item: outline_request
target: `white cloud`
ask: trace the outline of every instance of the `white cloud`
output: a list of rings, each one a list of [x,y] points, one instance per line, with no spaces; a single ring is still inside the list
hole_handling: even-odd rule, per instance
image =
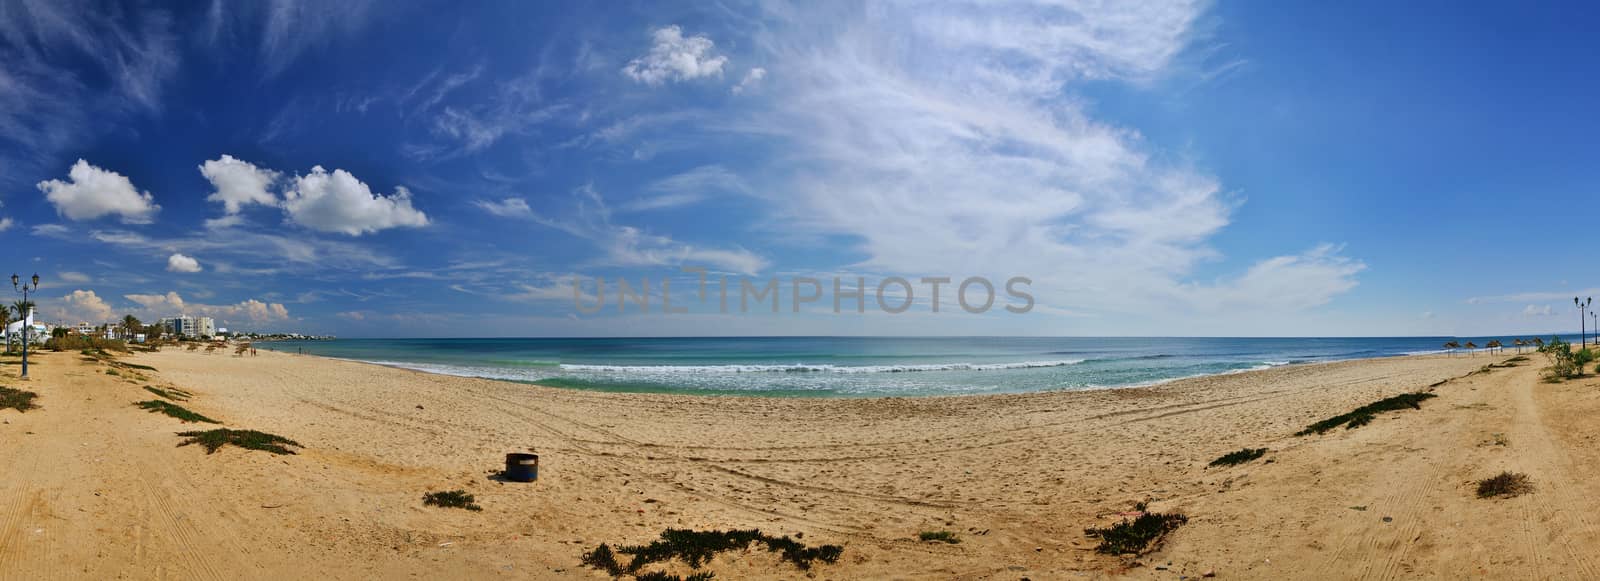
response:
[[[294,177],[292,188],[285,193],[284,207],[292,221],[305,227],[324,232],[335,232],[356,236],[397,227],[420,227],[429,224],[427,216],[413,207],[410,192],[404,187],[397,187],[394,194],[387,196],[373,193],[369,186],[340,168],[331,173],[316,165],[308,175]]]
[[[14,226],[14,222],[12,218],[8,217],[3,217],[5,218],[0,218],[0,232],[4,232],[8,230]]]
[[[970,4],[893,3],[828,11],[773,10],[761,16],[769,23],[749,41],[765,69],[783,72],[761,78],[763,99],[750,99],[724,116],[628,127],[618,146],[649,147],[653,140],[741,140],[776,151],[760,175],[782,177],[747,190],[772,206],[767,231],[796,239],[852,239],[859,262],[851,266],[884,274],[1022,276],[1033,278],[1040,305],[1076,312],[1143,315],[1156,305],[1180,307],[1228,323],[1242,309],[1302,310],[1327,303],[1354,288],[1365,265],[1331,245],[1245,258],[1243,270],[1196,281],[1196,272],[1222,258],[1208,242],[1228,225],[1241,200],[1205,171],[1151,145],[1135,130],[1102,121],[1074,92],[1089,81],[1142,84],[1166,74],[1192,40],[1205,3],[1182,0],[1144,3],[1021,2],[993,11]],[[653,253],[625,242],[644,233],[620,229],[607,240],[621,240],[613,256],[653,257]],[[657,84],[678,78],[640,59],[635,80]],[[696,201],[689,196],[666,199],[678,204]]]
[[[253,323],[265,323],[289,319],[288,309],[282,303],[269,303],[254,299],[250,299],[229,305],[212,305],[185,301],[175,290],[164,294],[127,294],[125,298],[142,306],[146,315],[152,318],[166,317],[181,314],[188,314],[194,316],[208,316],[226,321],[247,321]]]
[[[622,69],[623,73],[637,82],[655,86],[671,81],[681,81],[713,76],[721,77],[727,57],[714,54],[715,48],[714,42],[704,35],[684,37],[681,28],[674,24],[653,31],[652,36],[654,43],[649,53],[631,61]]]
[[[532,216],[532,211],[526,201],[520,198],[506,198],[499,201],[475,200],[474,204],[485,211],[495,216],[513,218],[524,218]]]
[[[1504,302],[1511,302],[1570,301],[1576,297],[1585,297],[1600,296],[1600,288],[1588,288],[1579,290],[1547,291],[1537,291],[1516,293],[1503,295],[1470,297],[1464,301],[1469,304]]]
[[[31,230],[32,234],[39,236],[49,236],[60,237],[69,233],[70,229],[63,225],[59,224],[42,224],[34,226]]]
[[[712,248],[681,242],[668,236],[653,234],[632,226],[614,224],[611,219],[611,213],[599,192],[591,186],[585,186],[577,190],[577,209],[572,217],[559,220],[533,214],[531,218],[540,223],[590,241],[605,252],[604,263],[613,266],[657,266],[678,264],[713,267],[743,274],[755,274],[768,267],[767,259],[742,248]]]
[[[80,284],[92,282],[92,278],[83,273],[71,271],[64,271],[56,274],[55,277],[64,282]]]
[[[641,211],[677,207],[694,204],[709,198],[712,194],[725,192],[740,193],[749,193],[749,187],[739,176],[719,165],[706,165],[659,180],[646,187],[657,195],[635,199],[624,204],[621,209],[628,211]]]
[[[71,293],[64,296],[57,302],[58,306],[49,312],[49,316],[62,321],[100,323],[110,321],[113,316],[113,308],[91,290],[75,290]]]
[[[55,207],[59,215],[74,221],[92,220],[110,215],[118,215],[124,224],[149,224],[160,209],[149,192],[139,192],[128,178],[120,174],[91,165],[80,158],[69,171],[69,182],[50,180],[39,182],[37,187]]]
[[[757,87],[767,75],[766,69],[760,67],[756,67],[749,70],[737,85],[731,88],[731,92],[735,94],[742,94]]]
[[[238,214],[246,205],[255,204],[272,206],[277,204],[277,197],[268,189],[279,179],[279,172],[257,167],[253,164],[225,154],[218,159],[205,161],[198,169],[216,190],[205,199],[223,204],[225,214],[230,216]]]
[[[1523,317],[1529,317],[1552,316],[1554,312],[1553,308],[1549,305],[1538,305],[1528,304],[1522,311]]]
[[[194,258],[178,253],[174,253],[168,257],[166,270],[170,272],[185,273],[194,273],[202,271],[202,267]]]

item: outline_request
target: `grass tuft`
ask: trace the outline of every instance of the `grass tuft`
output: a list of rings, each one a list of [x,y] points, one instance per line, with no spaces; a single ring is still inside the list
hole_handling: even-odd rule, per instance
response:
[[[694,569],[700,568],[721,552],[747,549],[753,544],[764,544],[767,551],[780,553],[780,558],[803,570],[809,570],[814,562],[835,563],[842,554],[843,547],[836,545],[808,546],[787,536],[777,537],[767,535],[756,529],[696,531],[685,529],[667,529],[660,534],[660,539],[647,545],[619,546],[615,550],[603,543],[582,557],[583,564],[592,568],[603,570],[614,577],[633,575],[640,579],[673,579],[677,577],[661,577],[654,573],[639,573],[640,569],[651,564],[679,559]],[[625,565],[618,559],[619,554],[632,556]],[[708,579],[712,577],[696,575],[686,578],[692,580]]]
[[[423,501],[424,505],[452,508],[460,508],[472,511],[481,511],[482,507],[476,504],[474,495],[461,490],[441,492],[431,492],[424,495]]]
[[[1208,467],[1230,466],[1247,463],[1259,458],[1269,451],[1267,448],[1246,448],[1229,453],[1214,460],[1209,463]]]
[[[149,400],[134,404],[152,413],[160,413],[191,423],[199,422],[204,423],[219,424],[220,422],[199,414],[175,404],[159,400]]]
[[[252,430],[212,429],[214,430],[182,432],[176,435],[188,438],[178,444],[179,447],[195,444],[205,447],[208,454],[214,453],[226,444],[250,450],[259,450],[281,455],[292,455],[296,453],[287,446],[302,447],[301,445],[284,437]]]
[[[1106,528],[1085,528],[1085,534],[1091,537],[1099,538],[1101,542],[1095,549],[1099,553],[1116,555],[1129,553],[1140,554],[1167,534],[1188,521],[1185,515],[1174,513],[1155,513],[1147,512],[1132,520],[1125,519],[1118,523]]]
[[[1296,433],[1297,436],[1325,433],[1342,425],[1349,429],[1367,425],[1379,413],[1408,409],[1420,409],[1420,402],[1435,397],[1435,393],[1416,392],[1405,393],[1368,404],[1346,413],[1317,422]]]
[[[117,365],[127,368],[154,372],[158,370],[151,366],[146,365],[122,362],[118,362]]]
[[[1506,471],[1495,476],[1477,481],[1477,497],[1484,498],[1502,497],[1509,498],[1532,492],[1533,487],[1530,478],[1525,474]]]
[[[955,533],[948,531],[941,530],[939,531],[923,531],[918,534],[919,540],[926,542],[941,542],[951,544],[959,544],[960,540]]]
[[[6,387],[0,387],[0,409],[14,409],[20,412],[25,412],[32,409],[38,409],[37,405],[33,403],[37,397],[37,393]]]

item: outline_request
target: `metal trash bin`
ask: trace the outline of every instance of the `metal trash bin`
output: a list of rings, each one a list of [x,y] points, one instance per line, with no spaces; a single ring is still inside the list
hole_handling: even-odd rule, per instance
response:
[[[539,459],[538,454],[524,453],[507,453],[506,458],[506,465],[503,476],[508,480],[520,482],[531,482],[537,479]]]

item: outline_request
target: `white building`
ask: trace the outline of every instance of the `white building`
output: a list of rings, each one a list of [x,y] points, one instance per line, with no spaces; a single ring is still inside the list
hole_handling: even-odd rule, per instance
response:
[[[196,320],[196,325],[197,336],[204,337],[211,337],[217,334],[214,320],[210,317],[201,317]]]
[[[173,335],[181,337],[198,337],[197,323],[195,319],[186,315],[181,315],[177,317],[164,318],[159,323],[168,329]]]

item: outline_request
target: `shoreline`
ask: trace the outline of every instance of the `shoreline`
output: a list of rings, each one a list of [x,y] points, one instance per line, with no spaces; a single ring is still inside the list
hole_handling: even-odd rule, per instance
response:
[[[1197,374],[1122,385],[1098,385],[1025,391],[953,394],[935,394],[883,395],[876,394],[854,395],[847,394],[811,395],[796,389],[793,395],[783,394],[762,395],[774,392],[757,390],[741,391],[718,391],[695,388],[664,388],[660,390],[642,390],[625,388],[611,389],[550,385],[537,380],[521,380],[480,375],[458,374],[413,367],[413,363],[389,361],[373,361],[308,353],[278,353],[300,357],[311,357],[413,372],[426,375],[494,381],[552,389],[582,391],[601,393],[682,395],[698,397],[780,399],[865,400],[886,398],[893,399],[954,398],[1001,396],[1046,393],[1065,393],[1147,388],[1160,386],[1183,381],[1268,371],[1289,367],[1327,365],[1347,362],[1404,358],[1422,358],[1444,356],[1448,353],[1442,352],[1411,353],[1276,364],[1263,364],[1248,368]],[[1513,352],[1503,355],[1514,356],[1518,354]]]

